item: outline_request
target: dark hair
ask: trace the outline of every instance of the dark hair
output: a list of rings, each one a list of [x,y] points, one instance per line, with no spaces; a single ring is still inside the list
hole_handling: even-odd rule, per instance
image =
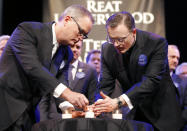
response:
[[[88,54],[86,58],[86,62],[87,64],[90,59],[90,56],[93,54],[97,53],[101,53],[101,51],[99,50],[91,50]]]
[[[135,28],[135,24],[133,16],[128,12],[124,11],[116,13],[109,17],[107,21],[106,22],[106,29],[109,25],[109,27],[114,28],[116,27],[123,22],[124,22],[124,26],[125,24],[130,31],[131,31]]]

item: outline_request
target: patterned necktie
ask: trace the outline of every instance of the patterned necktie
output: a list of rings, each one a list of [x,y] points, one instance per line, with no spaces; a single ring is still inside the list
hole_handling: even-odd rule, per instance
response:
[[[69,63],[68,65],[66,60],[65,63],[65,64],[63,68],[59,70],[56,76],[57,79],[61,81],[59,82],[61,82],[67,86],[69,86],[68,77],[68,71]]]
[[[61,46],[63,47],[58,47],[63,49],[58,49],[57,52],[54,57],[56,57],[54,61],[56,61],[53,63],[57,63],[54,65],[56,65],[55,69],[56,73],[55,74],[56,78],[60,80],[60,82],[61,82],[67,86],[69,86],[68,81],[68,71],[69,65],[73,58],[73,54],[69,46]]]
[[[74,67],[71,63],[69,66],[68,73],[68,81],[70,89],[72,86],[71,87],[73,79],[72,71]]]
[[[50,72],[56,76],[60,66],[62,62],[64,56],[63,53],[63,48],[61,45],[57,50],[55,54],[52,59],[51,63]]]

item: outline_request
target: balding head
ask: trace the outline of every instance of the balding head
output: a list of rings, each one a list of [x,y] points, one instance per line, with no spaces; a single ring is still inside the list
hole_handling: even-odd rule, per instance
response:
[[[183,62],[183,63],[179,65],[176,69],[176,74],[180,76],[187,77],[187,62]]]
[[[58,43],[61,44],[68,45],[72,46],[79,41],[81,41],[84,39],[88,38],[88,33],[90,32],[94,22],[93,18],[90,12],[84,7],[80,5],[72,5],[66,9],[65,10],[60,17],[58,22],[56,22],[55,27],[55,32],[57,40]]]
[[[89,20],[93,21],[91,22],[94,23],[94,20],[92,15],[87,9],[80,5],[73,5],[71,6],[70,6],[67,8],[65,10],[61,15],[59,19],[60,20],[64,18],[64,17],[68,15],[69,16],[70,16],[74,17],[78,19],[83,17],[87,17],[91,19]]]

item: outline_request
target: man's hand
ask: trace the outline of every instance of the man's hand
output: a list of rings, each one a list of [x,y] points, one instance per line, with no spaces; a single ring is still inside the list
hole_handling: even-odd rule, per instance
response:
[[[100,92],[100,94],[103,98],[103,100],[95,102],[94,106],[95,104],[94,111],[96,115],[98,115],[102,113],[103,112],[111,112],[115,110],[115,108],[116,110],[118,106],[117,101],[118,103],[117,99],[113,99],[106,95],[102,92]]]
[[[90,103],[89,102],[88,100],[83,94],[71,91],[69,88],[66,88],[63,93],[62,93],[60,97],[64,98],[65,99],[69,102],[75,106],[77,106],[79,108],[83,108]]]

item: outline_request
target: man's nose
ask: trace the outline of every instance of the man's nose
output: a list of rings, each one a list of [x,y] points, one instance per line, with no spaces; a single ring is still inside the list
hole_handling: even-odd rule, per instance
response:
[[[76,47],[72,47],[71,50],[74,52],[76,52]]]
[[[176,58],[174,58],[174,62],[177,63],[178,63],[178,59]]]
[[[98,60],[95,60],[94,63],[97,64],[98,64]]]

